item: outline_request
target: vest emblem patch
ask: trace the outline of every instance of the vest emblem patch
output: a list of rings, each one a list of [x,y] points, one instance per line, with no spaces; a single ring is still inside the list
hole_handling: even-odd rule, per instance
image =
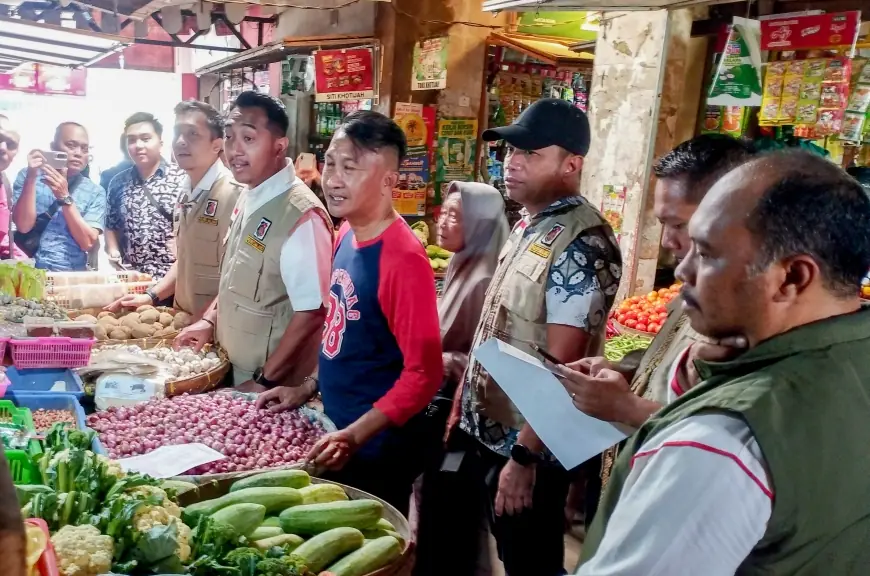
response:
[[[555,241],[561,233],[565,230],[565,226],[557,223],[551,228],[541,240],[540,243],[547,247],[552,246]]]
[[[546,247],[539,243],[534,243],[528,248],[528,252],[547,260],[551,254],[551,249]]]
[[[248,235],[245,240],[246,244],[252,247],[258,251],[262,253],[265,249],[265,245],[261,242],[256,239],[253,235]]]
[[[262,217],[253,235],[256,240],[263,241],[270,228],[273,223],[268,219]]]
[[[206,216],[202,216],[198,218],[198,222],[204,224],[216,226],[218,225],[218,220],[214,218],[211,218]]]
[[[214,199],[207,199],[203,212],[204,216],[213,218],[216,214],[218,209],[218,201]]]

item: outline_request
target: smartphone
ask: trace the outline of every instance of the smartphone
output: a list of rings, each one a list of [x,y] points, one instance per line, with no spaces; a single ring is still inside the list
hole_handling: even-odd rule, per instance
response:
[[[300,153],[297,159],[297,169],[301,171],[306,170],[317,170],[317,160],[315,155],[311,153]]]
[[[68,157],[67,153],[60,151],[42,150],[40,151],[49,166],[58,170],[65,168],[67,164]]]

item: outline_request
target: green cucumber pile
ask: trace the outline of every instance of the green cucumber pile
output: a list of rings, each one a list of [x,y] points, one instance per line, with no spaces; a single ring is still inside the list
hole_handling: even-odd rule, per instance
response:
[[[648,348],[652,340],[652,338],[629,334],[621,334],[608,339],[605,343],[605,358],[611,362],[616,362],[620,360],[628,353],[636,350],[642,350]]]
[[[182,512],[183,521],[194,527],[192,537],[192,562],[187,572],[197,576],[317,576],[323,573],[332,576],[363,576],[389,565],[401,556],[405,543],[394,526],[383,517],[383,504],[374,500],[351,500],[340,486],[332,484],[311,484],[309,474],[300,470],[284,470],[263,473],[236,481],[225,496],[188,505]]]

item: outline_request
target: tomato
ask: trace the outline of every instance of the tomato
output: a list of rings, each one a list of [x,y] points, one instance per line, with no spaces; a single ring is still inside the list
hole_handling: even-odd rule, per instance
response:
[[[661,289],[660,289],[656,292],[661,296],[663,296],[669,294],[670,290],[667,288],[663,288]]]
[[[624,315],[626,320],[632,320],[636,321],[639,314],[635,311],[629,311]],[[624,324],[626,323],[622,322],[620,322]]]
[[[618,314],[616,318],[617,322],[623,325],[626,319],[626,315],[622,313],[620,314]]]
[[[659,324],[653,323],[648,326],[647,330],[652,333],[657,334],[658,334],[661,328]]]
[[[681,284],[679,283],[675,283],[670,286],[669,289],[674,292],[678,292],[680,290],[681,286]]]
[[[658,314],[665,314],[667,313],[667,309],[666,305],[662,304],[659,304],[659,305],[655,307],[655,312]]]
[[[635,328],[637,324],[637,320],[632,318],[627,318],[624,324],[627,327],[631,328]]]
[[[635,327],[635,329],[639,331],[646,332],[647,330],[647,324],[638,322]]]
[[[650,315],[647,313],[642,313],[637,315],[638,324],[639,323],[647,323],[650,319]]]

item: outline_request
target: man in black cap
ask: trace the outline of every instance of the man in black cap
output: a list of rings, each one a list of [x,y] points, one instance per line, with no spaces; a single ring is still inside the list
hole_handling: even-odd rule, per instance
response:
[[[590,143],[590,128],[585,114],[564,100],[542,99],[524,111],[513,125],[484,131],[484,141],[504,140],[508,147],[504,164],[507,194],[526,208],[529,215],[518,222],[500,256],[475,335],[473,348],[494,337],[536,356],[535,345],[544,349],[565,364],[602,352],[606,320],[621,278],[621,254],[608,222],[579,192],[581,168]],[[469,500],[462,505],[471,514],[481,510],[477,494],[488,494],[500,556],[509,576],[555,576],[563,573],[564,508],[571,477],[550,454],[516,408],[473,358],[468,365],[458,407],[459,430],[452,433],[453,451],[464,454],[457,473],[468,482],[461,498]]]

